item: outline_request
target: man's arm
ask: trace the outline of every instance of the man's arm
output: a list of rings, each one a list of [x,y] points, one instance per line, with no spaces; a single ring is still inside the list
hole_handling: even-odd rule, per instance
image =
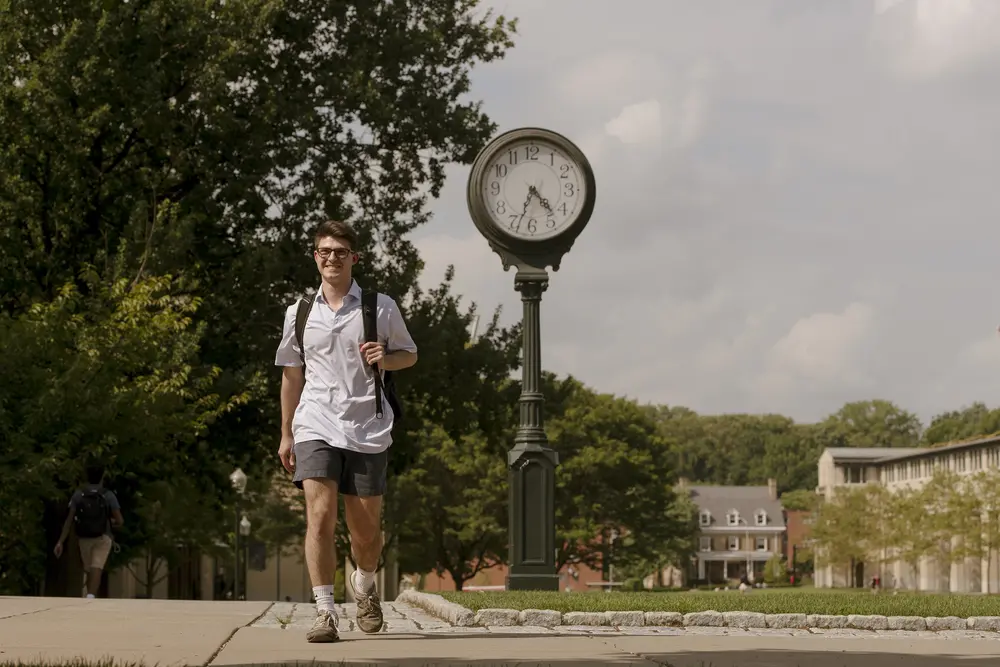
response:
[[[58,542],[59,545],[63,545],[68,538],[74,519],[74,507],[71,502],[70,508],[63,526]]]
[[[382,369],[386,371],[397,371],[409,368],[417,363],[417,347],[409,333],[401,313],[395,301],[384,296],[385,302],[383,310],[384,324],[380,325],[380,330],[386,331],[384,350],[384,356],[380,362]]]
[[[404,350],[398,350],[394,352],[387,352],[384,357],[381,364],[384,370],[389,371],[396,371],[405,369],[411,367],[416,364],[418,358],[417,353]]]
[[[284,366],[282,374],[282,380],[280,397],[282,414],[281,421],[281,430],[282,438],[293,438],[292,423],[295,412],[298,405],[305,382],[303,367],[299,366]]]

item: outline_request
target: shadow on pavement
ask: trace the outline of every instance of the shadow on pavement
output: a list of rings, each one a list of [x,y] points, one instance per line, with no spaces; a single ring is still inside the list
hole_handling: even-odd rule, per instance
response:
[[[749,651],[689,652],[682,651],[640,655],[621,654],[613,656],[603,655],[594,658],[536,659],[521,657],[513,660],[500,658],[464,659],[431,657],[386,660],[370,659],[355,659],[340,661],[292,661],[272,663],[267,665],[322,667],[510,667],[594,667],[598,665],[622,666],[626,665],[656,667],[901,667],[997,667],[1000,663],[1000,656],[982,657],[951,655],[936,655],[924,656],[890,653],[764,650]],[[262,667],[261,663],[256,664],[228,665],[225,667]]]

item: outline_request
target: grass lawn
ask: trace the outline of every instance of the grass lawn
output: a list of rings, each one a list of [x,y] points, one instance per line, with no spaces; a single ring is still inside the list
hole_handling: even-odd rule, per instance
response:
[[[674,611],[682,613],[711,610],[720,611],[748,611],[766,613],[795,613],[839,615],[858,614],[869,615],[943,617],[1000,616],[1000,596],[922,593],[881,593],[875,596],[868,591],[805,588],[799,589],[784,588],[767,590],[757,589],[742,595],[737,591],[701,592],[592,592],[578,593],[544,592],[445,592],[440,594],[445,598],[475,611],[483,608],[548,609],[562,612],[575,611]]]

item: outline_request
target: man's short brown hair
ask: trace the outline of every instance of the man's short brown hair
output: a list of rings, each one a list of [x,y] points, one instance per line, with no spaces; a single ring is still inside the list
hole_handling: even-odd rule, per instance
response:
[[[343,222],[334,220],[330,220],[320,224],[315,233],[314,242],[317,247],[320,241],[324,238],[335,238],[340,239],[346,242],[351,250],[356,250],[358,243],[358,235],[351,226]]]

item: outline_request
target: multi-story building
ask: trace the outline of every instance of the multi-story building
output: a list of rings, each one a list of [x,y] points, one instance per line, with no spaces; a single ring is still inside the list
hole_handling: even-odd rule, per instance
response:
[[[974,474],[986,468],[1000,468],[1000,435],[924,448],[827,448],[821,455],[818,464],[818,493],[825,499],[831,499],[838,489],[873,483],[883,484],[892,492],[905,487],[917,488],[926,484],[937,470],[944,469],[959,474]],[[969,558],[957,563],[944,563],[933,557],[922,557],[916,570],[886,554],[880,560],[891,561],[880,567],[873,564],[855,563],[853,574],[846,568],[821,563],[818,555],[815,573],[815,585],[823,587],[847,586],[852,581],[860,587],[873,576],[880,576],[884,587],[930,591],[975,592],[1000,592],[1000,554],[994,548],[987,558]]]
[[[691,499],[698,507],[699,526],[698,547],[693,578],[708,583],[725,583],[738,579],[747,573],[753,581],[762,580],[765,565],[775,554],[781,555],[784,549],[785,523],[783,509],[778,499],[776,480],[770,479],[767,486],[726,486],[690,485],[683,479],[678,486],[689,491]]]

